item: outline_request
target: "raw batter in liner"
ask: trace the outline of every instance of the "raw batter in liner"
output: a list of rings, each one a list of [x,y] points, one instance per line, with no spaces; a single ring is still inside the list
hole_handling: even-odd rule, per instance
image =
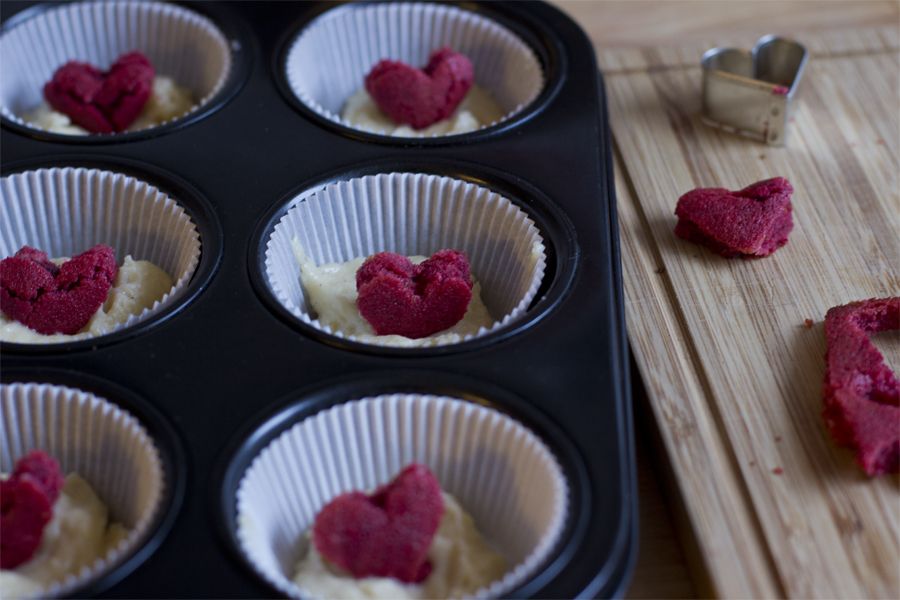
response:
[[[88,324],[78,333],[73,335],[61,334],[46,335],[33,330],[23,324],[8,318],[5,314],[0,313],[0,340],[9,342],[39,344],[73,341],[106,334],[125,321],[133,314],[140,314],[144,309],[149,308],[171,290],[174,284],[170,276],[151,262],[142,260],[136,261],[130,256],[126,256],[121,266],[105,303],[94,315]],[[67,258],[52,259],[58,265],[66,262]]]
[[[308,550],[298,565],[294,580],[303,591],[318,598],[339,598],[347,600],[381,598],[388,599],[459,598],[467,596],[503,577],[506,569],[506,560],[489,546],[477,529],[470,515],[465,512],[453,496],[443,492],[444,513],[428,553],[433,570],[422,584],[406,584],[389,577],[365,577],[357,579],[326,561],[307,538]]]
[[[73,473],[67,476],[59,497],[53,507],[53,517],[44,530],[40,546],[33,558],[13,569],[0,569],[0,597],[5,599],[41,596],[43,590],[52,585],[63,581],[67,575],[75,575],[84,567],[103,557],[126,537],[128,532],[120,523],[109,523],[107,506],[102,502],[88,483],[78,475]]]
[[[347,100],[342,112],[342,119],[358,129],[400,137],[429,137],[437,135],[445,135],[460,134],[480,129],[500,120],[504,113],[486,90],[474,84],[450,118],[439,121],[423,129],[417,130],[408,125],[398,125],[378,108],[366,90],[362,88]]]
[[[480,284],[476,281],[473,286],[472,297],[465,315],[456,325],[437,334],[425,338],[413,339],[397,335],[378,336],[357,309],[356,272],[366,259],[361,257],[342,263],[325,264],[318,266],[306,256],[298,240],[294,238],[292,242],[293,251],[301,269],[301,282],[313,311],[317,314],[320,322],[335,331],[362,342],[394,346],[417,347],[459,343],[466,335],[474,335],[482,328],[490,328],[495,322],[480,297]],[[415,265],[427,259],[423,256],[414,256],[409,258]]]
[[[126,131],[135,131],[158,125],[179,117],[190,111],[195,104],[189,89],[177,85],[173,79],[165,76],[156,76],[153,81],[153,89],[150,97],[137,118]],[[24,120],[37,127],[50,132],[72,135],[89,135],[88,131],[72,123],[68,116],[51,108],[48,104],[42,103],[39,107],[24,116]]]

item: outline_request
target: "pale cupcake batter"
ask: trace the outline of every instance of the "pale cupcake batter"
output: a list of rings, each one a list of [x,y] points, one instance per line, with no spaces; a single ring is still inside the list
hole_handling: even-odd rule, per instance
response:
[[[469,595],[503,577],[506,570],[506,561],[500,554],[490,547],[476,528],[473,520],[450,494],[443,493],[445,511],[428,553],[433,569],[427,579],[421,584],[405,584],[392,578],[382,577],[368,577],[357,579],[326,561],[307,538],[308,550],[299,563],[294,579],[304,592],[317,598],[339,598],[348,600],[378,598],[390,599],[459,598]]]
[[[43,596],[46,588],[65,579],[67,575],[76,575],[82,568],[90,565],[113,549],[126,537],[128,532],[120,523],[109,523],[107,508],[87,482],[75,473],[67,476],[59,497],[53,507],[53,517],[44,529],[42,541],[35,555],[28,561],[11,570],[0,570],[0,597],[5,599]]]
[[[150,307],[172,289],[173,281],[167,273],[149,261],[136,261],[127,255],[119,268],[113,287],[111,287],[106,301],[82,330],[74,335],[60,334],[42,334],[0,313],[0,340],[19,343],[56,343],[72,341],[101,335],[111,332],[118,324],[125,322],[132,314],[140,314],[145,309]],[[57,264],[62,264],[68,258],[57,258],[52,261]]]
[[[181,116],[190,111],[195,104],[189,90],[176,84],[172,78],[161,76],[155,76],[153,83],[153,90],[150,97],[135,121],[130,125],[126,131],[135,131],[158,125]],[[52,132],[73,135],[89,135],[88,131],[77,125],[72,124],[68,116],[54,110],[47,103],[42,103],[38,108],[24,116],[24,120],[37,127]]]
[[[400,126],[378,108],[363,87],[347,100],[341,115],[342,119],[358,129],[400,137],[425,137],[458,134],[474,131],[500,120],[504,113],[490,95],[482,88],[474,84],[461,103],[449,118],[437,122],[424,129],[417,130],[407,125]]]
[[[316,313],[321,324],[328,326],[334,331],[362,342],[393,346],[414,347],[459,343],[466,335],[474,335],[482,328],[489,328],[495,324],[480,296],[480,284],[476,281],[473,286],[471,299],[465,315],[456,325],[439,333],[423,338],[413,339],[398,335],[376,335],[372,327],[359,312],[357,306],[356,273],[367,257],[361,257],[342,263],[325,264],[318,266],[306,256],[298,240],[294,238],[292,242],[293,251],[301,269],[301,282],[312,310]],[[415,264],[423,262],[427,257],[413,256],[409,259]]]

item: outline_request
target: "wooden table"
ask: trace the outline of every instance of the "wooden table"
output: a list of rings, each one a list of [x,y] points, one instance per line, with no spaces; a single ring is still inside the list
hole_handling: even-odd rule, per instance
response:
[[[647,123],[628,122],[628,118],[644,119],[644,112],[623,110],[624,94],[639,93],[632,84],[617,82],[610,92],[617,165],[617,176],[625,265],[626,300],[629,306],[630,332],[641,372],[651,376],[645,401],[637,397],[639,488],[641,495],[641,549],[629,597],[668,598],[702,595],[826,595],[800,573],[795,583],[780,575],[779,561],[794,561],[811,547],[800,545],[782,556],[770,548],[779,535],[757,520],[766,503],[757,496],[770,485],[753,471],[756,465],[735,465],[745,457],[726,443],[692,447],[718,450],[702,468],[719,469],[727,478],[715,507],[705,498],[694,503],[683,494],[693,484],[709,485],[701,476],[692,481],[683,457],[670,453],[691,450],[689,444],[677,445],[678,427],[708,427],[710,439],[733,434],[719,408],[700,417],[671,414],[663,419],[665,409],[689,410],[692,404],[716,403],[716,388],[702,372],[704,350],[683,330],[693,325],[691,310],[678,312],[678,290],[665,278],[664,267],[670,247],[660,251],[659,238],[666,235],[671,224],[648,223],[640,208],[650,187],[637,186],[627,172],[628,163],[647,150],[638,143],[621,144],[636,128],[653,131]],[[852,34],[854,30],[899,22],[897,2],[841,2],[677,1],[562,1],[557,3],[588,31],[609,79],[640,69],[685,69],[685,85],[695,85],[700,52],[714,44],[727,43],[749,46],[760,34],[771,33],[830,40],[847,45],[842,51],[862,53],[884,51],[885,41]],[[877,580],[868,587],[858,581],[867,574],[836,580],[833,596],[890,595],[897,590],[891,573],[878,572],[877,564],[869,575]],[[897,147],[871,149],[869,178],[896,188],[896,177],[890,177],[890,158],[896,166]],[[879,549],[853,530],[864,520],[851,515],[837,520],[850,528],[838,542],[864,546],[863,553]],[[887,64],[894,67],[893,86],[874,87],[889,108],[898,106],[895,63],[887,52]],[[863,481],[863,496],[897,501],[896,489]],[[722,536],[703,529],[717,526],[728,509],[742,513]],[[681,354],[684,377],[665,372],[661,359]],[[664,344],[648,343],[654,328],[665,333],[673,327],[676,334]],[[736,152],[752,151],[759,161],[766,161],[767,148],[746,142]],[[896,546],[887,545],[885,565],[897,567]],[[780,465],[758,465],[767,477],[780,476]],[[808,568],[811,574],[829,560],[813,557]],[[855,510],[854,502],[845,499],[832,510]],[[822,354],[815,341],[806,341],[814,356]],[[897,294],[897,281],[886,283],[886,292]],[[880,138],[882,146],[896,143],[896,130],[887,141]],[[815,444],[828,446],[824,436],[815,434]],[[709,523],[701,523],[703,510],[711,511]],[[780,434],[768,442],[774,447],[783,442]],[[734,546],[716,548],[713,543],[725,540]],[[674,189],[670,180],[654,191]],[[840,449],[832,451],[839,460],[847,460]],[[821,366],[806,385],[821,377]],[[684,146],[676,154],[700,150]],[[885,228],[874,236],[884,243]],[[711,285],[721,285],[714,272]],[[849,564],[847,570],[869,567]],[[822,314],[809,315],[819,322]],[[667,313],[667,303],[677,308]],[[749,502],[758,510],[746,510]],[[663,201],[674,203],[677,195]]]

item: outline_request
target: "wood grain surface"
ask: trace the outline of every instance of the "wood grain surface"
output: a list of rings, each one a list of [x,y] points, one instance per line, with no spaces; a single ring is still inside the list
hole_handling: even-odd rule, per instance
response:
[[[700,431],[712,445],[720,438],[715,423],[704,422],[705,412],[695,417],[689,405],[679,406],[677,400],[690,394],[707,393],[702,381],[689,367],[693,351],[679,315],[662,306],[671,293],[662,272],[658,253],[640,250],[654,247],[650,231],[642,222],[633,198],[634,190],[626,187],[621,169],[617,175],[621,213],[631,211],[630,217],[622,220],[622,240],[627,273],[626,294],[640,302],[640,309],[630,305],[630,313],[642,316],[639,324],[632,323],[632,343],[638,334],[648,347],[639,356],[662,359],[644,363],[643,369],[658,369],[663,375],[646,380],[653,407],[641,396],[635,398],[639,424],[637,435],[641,530],[638,560],[628,598],[682,598],[711,595],[715,590],[705,557],[710,545],[702,549],[695,535],[698,520],[703,531],[712,531],[730,508],[725,501],[734,485],[710,497],[703,497],[690,516],[685,506],[691,499],[681,497],[661,433],[674,429]],[[637,60],[637,70],[665,62],[686,67],[696,66],[702,51],[719,44],[749,44],[767,32],[807,37],[806,42],[844,45],[856,36],[835,39],[817,35],[828,30],[854,30],[879,25],[900,25],[900,3],[892,0],[710,0],[551,0],[581,24],[607,62]],[[712,461],[705,453],[709,445],[685,442],[674,457],[681,464],[694,459],[700,468]],[[875,340],[895,369],[900,365],[900,339],[895,335]],[[670,408],[667,424],[658,425],[650,415],[661,407]],[[712,546],[712,552],[734,554],[733,548]],[[885,92],[897,104],[897,88]],[[689,553],[692,575],[688,571],[684,552]],[[676,538],[673,523],[677,522],[682,535]],[[770,577],[765,589],[775,586]],[[727,541],[727,535],[711,539]],[[737,585],[728,589],[748,589]],[[603,52],[615,47],[617,52]],[[662,330],[656,323],[666,323]]]
[[[900,13],[900,3],[891,0],[589,0],[555,0],[554,3],[576,20],[587,32],[598,50],[611,47],[670,47],[690,42],[702,42],[715,36],[720,41],[731,41],[740,36],[759,36],[769,33],[795,35],[801,32],[819,32],[830,29],[860,28],[896,24]]]
[[[898,54],[897,28],[826,32],[796,36],[813,51],[785,148],[773,148],[713,130],[699,121],[700,51],[716,44],[734,44],[734,38],[701,40],[670,49],[599,50],[599,59],[605,71],[618,164],[617,179],[630,338],[683,505],[687,528],[698,550],[691,556],[709,576],[710,589],[701,591],[731,597],[900,597],[900,493],[897,476],[871,480],[860,473],[849,451],[835,447],[824,429],[820,413],[824,347],[821,320],[829,307],[863,298],[900,294],[900,233]],[[775,175],[787,176],[794,184],[795,229],[789,244],[767,259],[748,261],[723,259],[673,236],[674,206],[679,195],[697,186],[739,187]],[[812,329],[802,326],[806,317],[816,321]]]

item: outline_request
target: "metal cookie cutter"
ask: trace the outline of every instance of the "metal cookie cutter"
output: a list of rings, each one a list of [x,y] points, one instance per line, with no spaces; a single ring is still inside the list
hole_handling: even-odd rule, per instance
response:
[[[710,125],[776,146],[784,145],[790,110],[808,58],[805,47],[792,40],[769,35],[759,39],[752,51],[730,48],[714,48],[704,53],[701,63],[703,70],[703,121]]]

